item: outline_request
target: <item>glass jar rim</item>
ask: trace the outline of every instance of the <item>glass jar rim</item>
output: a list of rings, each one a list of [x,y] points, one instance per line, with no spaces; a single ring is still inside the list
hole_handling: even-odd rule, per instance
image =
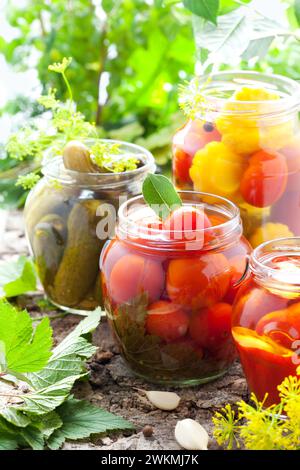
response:
[[[256,279],[262,284],[280,291],[280,290],[296,292],[300,293],[300,282],[299,273],[288,271],[292,274],[290,276],[284,275],[278,275],[279,270],[267,264],[265,264],[276,256],[291,256],[296,254],[300,258],[300,237],[284,237],[265,242],[256,247],[252,252],[250,256],[250,270]],[[271,253],[274,255],[270,258]]]
[[[106,143],[117,144],[124,148],[127,147],[128,151],[141,158],[143,165],[133,170],[112,173],[94,172],[81,172],[64,168],[62,155],[50,156],[51,147],[45,155],[42,164],[42,172],[44,176],[55,180],[64,185],[74,185],[81,187],[89,186],[114,188],[120,186],[136,177],[142,176],[146,173],[155,171],[156,167],[155,160],[151,152],[143,147],[133,143],[112,139],[94,139],[91,138],[80,141],[88,145],[93,143],[96,141]]]
[[[116,233],[119,238],[123,240],[127,240],[131,244],[148,247],[155,251],[183,251],[183,244],[188,250],[195,251],[199,250],[199,242],[196,240],[203,240],[202,236],[210,234],[216,236],[211,238],[210,243],[200,248],[204,250],[211,250],[229,244],[242,235],[242,226],[239,209],[233,202],[223,197],[208,193],[195,191],[177,191],[183,201],[183,205],[201,205],[213,207],[216,214],[227,216],[229,219],[215,226],[198,229],[193,231],[197,239],[186,240],[181,244],[175,234],[181,231],[177,230],[172,231],[175,235],[172,239],[166,235],[170,232],[165,229],[155,228],[151,228],[141,225],[137,220],[133,220],[128,217],[130,209],[133,211],[137,208],[149,208],[142,195],[136,196],[123,203],[120,207],[118,213],[118,222],[116,228]],[[203,201],[203,199],[212,200],[211,204]],[[214,201],[218,201],[219,207]]]
[[[253,71],[235,70],[237,71],[223,71],[214,73],[200,77],[196,77],[190,82],[189,91],[191,98],[200,92],[203,98],[196,107],[195,112],[196,116],[206,112],[219,113],[230,116],[257,117],[261,119],[281,115],[285,115],[297,111],[300,107],[300,84],[291,78],[275,74],[270,74]],[[218,96],[216,92],[227,90],[230,84],[234,86],[233,93],[239,87],[243,85],[251,88],[256,88],[260,85],[272,92],[278,92],[280,95],[280,99],[268,100],[234,100],[227,96]],[[234,109],[225,109],[223,105],[229,101],[234,104]]]

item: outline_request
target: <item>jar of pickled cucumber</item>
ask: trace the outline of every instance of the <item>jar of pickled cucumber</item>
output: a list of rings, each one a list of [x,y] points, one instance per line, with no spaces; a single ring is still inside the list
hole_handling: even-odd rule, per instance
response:
[[[220,72],[207,77],[194,79],[182,97],[182,105],[189,117],[188,122],[173,137],[173,173],[175,182],[178,188],[210,192],[230,199],[239,206],[244,227],[244,233],[254,248],[265,241],[280,237],[287,237],[300,234],[300,136],[298,116],[300,100],[300,85],[293,80],[280,76],[238,71],[239,72]]]
[[[250,258],[250,266],[251,276],[241,288],[237,295],[233,313],[233,335],[250,389],[257,397],[262,402],[268,393],[265,403],[266,407],[279,402],[279,393],[277,388],[287,376],[296,376],[300,374],[300,237],[278,239],[264,243],[255,249]]]
[[[99,266],[99,257],[104,244],[113,235],[117,212],[120,204],[128,198],[140,194],[143,181],[147,174],[155,170],[154,158],[147,150],[136,145],[117,141],[97,140],[89,140],[83,143],[73,141],[67,144],[62,155],[47,155],[42,170],[44,176],[31,191],[27,199],[25,209],[25,225],[28,242],[37,267],[38,274],[46,295],[53,304],[67,311],[84,314],[98,306],[103,306]],[[101,159],[103,167],[99,167],[93,159],[92,148],[102,150]],[[108,157],[103,150],[110,148],[114,152]],[[115,167],[110,167],[112,161]]]
[[[217,196],[197,192],[181,191],[180,195],[184,206],[173,212],[163,223],[155,214],[151,207],[147,206],[142,196],[136,197],[121,206],[115,237],[101,253],[101,266],[105,307],[109,321],[127,364],[138,375],[153,382],[177,385],[190,385],[208,382],[224,374],[235,359],[236,354],[231,334],[231,322],[232,306],[238,286],[243,280],[250,246],[242,234],[242,227],[238,208],[228,200]],[[183,214],[188,220],[187,224],[181,224]]]

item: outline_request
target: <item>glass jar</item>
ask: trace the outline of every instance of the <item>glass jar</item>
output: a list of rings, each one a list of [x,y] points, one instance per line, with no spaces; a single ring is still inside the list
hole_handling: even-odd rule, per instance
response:
[[[173,172],[175,183],[179,189],[191,189],[213,193],[230,199],[239,206],[243,223],[245,235],[253,247],[274,238],[300,235],[300,137],[298,117],[300,98],[300,85],[289,78],[252,72],[222,72],[192,81],[186,98],[191,117],[184,127],[175,134],[173,141]]]
[[[103,244],[113,235],[117,212],[120,204],[128,198],[140,194],[143,181],[147,174],[155,171],[154,157],[145,149],[133,144],[102,140],[105,142],[118,143],[120,152],[129,153],[141,161],[141,166],[134,170],[121,173],[84,173],[66,169],[61,156],[46,157],[42,170],[44,176],[31,191],[27,199],[25,209],[25,223],[27,239],[38,270],[39,277],[48,298],[55,305],[66,311],[84,314],[98,306],[103,306],[99,266],[99,258]],[[88,139],[85,143],[89,146],[94,142]]]
[[[212,195],[189,191],[180,193],[184,207],[201,207],[210,220],[211,227],[199,228],[189,240],[178,240],[154,218],[152,209],[147,206],[142,197],[134,198],[120,207],[115,239],[102,251],[101,262],[105,307],[109,321],[127,364],[138,375],[152,382],[179,385],[190,385],[208,382],[224,374],[236,356],[231,334],[231,317],[233,300],[246,268],[246,257],[250,250],[249,243],[242,237],[242,227],[238,209],[231,201]]]
[[[288,375],[297,375],[296,371],[300,363],[300,237],[278,239],[262,244],[254,250],[250,258],[250,277],[240,289],[237,295],[233,315],[233,335],[250,389],[262,401],[266,393],[269,393],[264,405],[270,405],[279,402],[278,386]]]

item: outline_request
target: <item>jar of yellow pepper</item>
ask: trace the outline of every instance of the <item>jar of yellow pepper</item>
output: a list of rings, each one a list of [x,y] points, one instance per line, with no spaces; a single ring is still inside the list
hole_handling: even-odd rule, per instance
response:
[[[220,72],[207,77],[194,79],[181,95],[181,104],[188,117],[188,121],[173,137],[173,173],[175,182],[178,188],[213,193],[230,199],[239,206],[244,226],[245,235],[254,247],[265,241],[280,237],[300,235],[300,137],[298,115],[300,100],[300,85],[289,78],[252,72]]]

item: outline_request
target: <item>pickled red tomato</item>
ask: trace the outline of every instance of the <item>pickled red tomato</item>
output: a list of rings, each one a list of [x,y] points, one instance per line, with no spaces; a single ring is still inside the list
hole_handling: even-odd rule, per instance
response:
[[[170,262],[167,273],[167,292],[171,300],[186,307],[194,309],[209,306],[221,300],[227,292],[230,281],[230,267],[225,256],[221,254],[211,254],[207,253],[198,258],[193,258],[175,259]]]
[[[250,157],[248,167],[244,173],[241,180],[240,189],[242,195],[246,202],[257,207],[266,207],[275,203],[282,195],[286,188],[287,184],[288,167],[284,156],[277,152],[271,153],[261,150]]]
[[[163,227],[168,233],[169,238],[172,240],[186,241],[198,239],[201,234],[204,241],[206,239],[205,235],[201,230],[211,227],[211,223],[209,219],[205,213],[201,209],[185,206],[183,206],[173,211],[164,223]],[[201,231],[197,233],[196,231]]]
[[[210,307],[203,309],[193,315],[190,322],[189,331],[191,338],[195,340],[201,347],[211,349],[209,348],[219,347],[221,343],[228,340],[231,336],[231,328],[232,306],[226,303],[218,303]]]
[[[300,340],[300,303],[296,303],[291,305],[287,308],[277,311],[269,313],[260,319],[256,326],[256,332],[261,335],[265,335],[269,337],[277,343],[292,350],[294,341]]]
[[[133,254],[128,254],[119,259],[115,264],[111,272],[108,284],[108,289],[113,301],[120,303],[126,302],[145,292],[148,294],[150,303],[157,300],[160,296],[164,288],[164,283],[165,275],[161,264],[149,258]]]
[[[263,316],[273,311],[285,308],[286,304],[286,300],[262,288],[258,287],[251,280],[246,282],[244,286],[240,288],[234,307],[234,314],[233,321],[236,326],[238,324],[243,327],[255,330],[257,324]]]
[[[178,179],[181,183],[192,183],[192,181],[190,177],[189,170],[191,166],[193,157],[185,152],[181,149],[180,148],[177,148],[173,149],[173,172]]]
[[[150,305],[147,312],[146,323],[146,329],[148,333],[159,337],[166,341],[173,341],[185,336],[188,329],[189,321],[189,316],[184,312],[180,306],[168,301],[157,301]]]
[[[186,128],[187,132],[184,138],[183,150],[187,153],[193,156],[199,149],[204,147],[208,143],[212,141],[221,141],[221,135],[213,124],[208,122],[204,122],[199,120],[195,120],[190,122]]]
[[[204,122],[199,120],[192,120],[175,134],[173,142],[173,171],[175,175],[181,183],[192,183],[189,172],[189,170],[192,164],[192,160],[197,150],[204,147],[208,143],[212,141],[221,141],[221,136],[213,124]]]
[[[112,270],[116,262],[123,256],[130,253],[125,244],[117,240],[115,240],[110,242],[107,248],[104,247],[102,253],[102,265],[101,269],[104,276],[107,281],[110,276]]]

